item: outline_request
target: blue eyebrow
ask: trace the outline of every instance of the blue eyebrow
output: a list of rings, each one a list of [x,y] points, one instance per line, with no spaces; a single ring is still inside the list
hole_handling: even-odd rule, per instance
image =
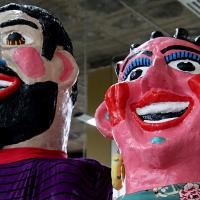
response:
[[[138,58],[132,61],[125,69],[124,76],[123,74],[122,80],[125,80],[133,69],[143,66],[144,67],[149,67],[151,64],[152,63],[151,60],[145,57],[140,57],[142,58]]]
[[[153,55],[153,52],[148,50],[140,50],[134,53],[134,54],[127,58],[126,62],[123,64],[122,71],[123,72],[126,66],[129,61],[130,60],[135,56],[140,53],[142,53],[142,54],[147,56],[150,57]]]
[[[164,57],[167,64],[171,62],[172,61],[174,61],[182,59],[184,60],[185,59],[190,59],[190,60],[198,62],[200,65],[200,56],[197,55],[192,53],[193,52],[183,51],[179,51],[181,52],[177,52],[171,53],[171,54]]]

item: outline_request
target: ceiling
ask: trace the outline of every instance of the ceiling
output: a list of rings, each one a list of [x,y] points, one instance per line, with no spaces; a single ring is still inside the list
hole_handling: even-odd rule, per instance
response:
[[[148,39],[151,32],[157,30],[159,30],[165,34],[174,34],[175,27],[181,27],[185,28],[189,31],[191,36],[196,36],[200,34],[200,22],[198,17],[176,0],[93,0],[21,0],[15,1],[1,0],[0,5],[12,2],[36,5],[46,9],[57,16],[61,20],[73,43],[74,49],[74,55],[80,67],[79,86],[79,95],[77,104],[74,113],[80,112],[87,113],[87,90],[86,86],[87,82],[87,72],[88,70],[110,65],[112,60],[112,57],[123,53],[129,51],[130,44],[134,42],[139,43],[143,42]],[[81,151],[84,145],[85,132],[84,129],[84,124],[73,118],[69,144],[69,151],[74,152]]]

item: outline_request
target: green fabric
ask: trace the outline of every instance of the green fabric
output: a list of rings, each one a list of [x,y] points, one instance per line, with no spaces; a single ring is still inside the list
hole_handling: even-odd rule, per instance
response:
[[[140,192],[126,195],[118,198],[117,200],[180,200],[179,195],[180,194],[171,195],[173,196],[163,197],[157,197],[153,191],[142,191],[144,192]]]
[[[194,199],[196,200],[200,200],[200,183],[185,183],[183,184],[178,184],[165,186],[157,188],[152,189],[154,190],[149,190],[137,192],[131,194],[127,194],[118,198],[117,200],[190,200]]]

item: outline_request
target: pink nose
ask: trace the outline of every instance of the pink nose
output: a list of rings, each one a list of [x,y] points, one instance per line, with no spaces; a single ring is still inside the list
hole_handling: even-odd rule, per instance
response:
[[[142,93],[146,93],[148,91],[152,89],[173,90],[176,86],[176,80],[174,80],[175,76],[173,73],[173,71],[165,62],[164,58],[162,57],[163,58],[156,57],[153,61],[151,66],[150,66],[148,70],[144,76],[141,80],[141,85]]]

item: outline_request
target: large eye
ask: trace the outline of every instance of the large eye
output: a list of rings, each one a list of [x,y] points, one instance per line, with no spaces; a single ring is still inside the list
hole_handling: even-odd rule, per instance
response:
[[[200,56],[191,52],[187,51],[181,51],[179,52],[174,52],[169,55],[165,56],[165,60],[168,65],[173,68],[177,70],[178,70],[189,73],[194,74],[200,74]]]
[[[142,58],[138,58],[134,60],[127,66],[126,66],[122,80],[123,81],[133,81],[141,77],[146,73],[148,69],[151,64],[151,60],[145,57],[140,57]]]
[[[25,44],[25,39],[20,33],[14,32],[12,33],[10,33],[7,38],[6,40],[6,44],[9,45],[18,45]]]
[[[187,72],[193,74],[200,74],[200,65],[197,61],[193,61],[188,59],[186,60],[178,60],[169,62],[168,65],[173,68],[181,71]]]
[[[33,39],[32,41],[32,38],[29,37],[18,32],[12,32],[4,36],[3,37],[3,45],[23,45],[32,43]]]
[[[125,80],[126,81],[133,81],[143,76],[144,76],[148,69],[148,67],[139,67],[131,71]]]

